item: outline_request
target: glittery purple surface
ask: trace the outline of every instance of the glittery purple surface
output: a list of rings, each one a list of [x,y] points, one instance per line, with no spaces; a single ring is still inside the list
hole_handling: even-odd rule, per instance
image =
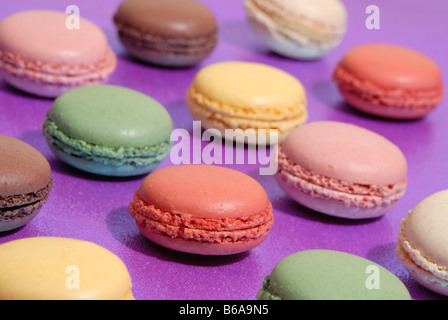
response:
[[[198,66],[186,69],[166,69],[142,64],[129,57],[118,40],[112,19],[120,0],[75,0],[68,3],[54,0],[17,0],[1,2],[0,18],[21,10],[42,8],[63,11],[70,3],[79,6],[81,16],[94,22],[104,30],[119,59],[117,68],[108,83],[128,87],[149,95],[164,105],[172,116],[175,128],[183,128],[192,131],[193,120],[185,104],[185,93],[198,68],[218,61],[237,60],[265,63],[287,71],[302,81],[308,96],[309,121],[334,120],[357,124],[383,135],[398,145],[407,157],[409,183],[406,194],[391,211],[381,218],[369,221],[350,221],[329,217],[304,208],[289,199],[276,184],[272,176],[260,176],[256,165],[233,164],[228,166],[246,173],[258,180],[265,188],[273,205],[275,221],[268,240],[249,252],[232,256],[216,257],[199,256],[176,252],[155,245],[141,235],[129,214],[127,207],[143,178],[107,178],[87,174],[63,164],[53,156],[45,142],[41,128],[46,113],[52,103],[52,99],[43,99],[24,94],[0,81],[0,133],[21,139],[41,151],[49,161],[53,171],[54,187],[47,202],[35,219],[20,229],[0,234],[0,243],[20,238],[38,236],[62,236],[92,241],[110,250],[120,257],[129,269],[133,282],[133,292],[136,299],[238,299],[254,299],[263,279],[282,258],[297,251],[309,249],[330,249],[344,251],[367,258],[385,267],[401,279],[409,290],[413,299],[444,299],[417,284],[398,261],[394,253],[400,222],[415,205],[430,194],[447,188],[448,166],[447,127],[448,109],[445,101],[431,114],[422,120],[402,122],[373,118],[350,109],[343,101],[331,79],[333,69],[346,50],[356,45],[371,42],[382,42],[402,45],[418,50],[432,58],[440,67],[444,75],[448,75],[447,48],[442,39],[446,39],[448,3],[434,0],[424,1],[417,0],[373,1],[380,9],[380,30],[368,30],[365,25],[367,4],[363,1],[344,0],[349,16],[348,31],[340,45],[321,60],[306,62],[287,59],[270,53],[256,37],[247,24],[241,0],[202,0],[215,13],[219,28],[219,43],[213,53]],[[172,165],[168,156],[160,167]]]

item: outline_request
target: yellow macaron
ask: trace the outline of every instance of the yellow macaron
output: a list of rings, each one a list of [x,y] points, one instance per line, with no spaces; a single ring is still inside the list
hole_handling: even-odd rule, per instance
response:
[[[274,144],[284,138],[296,127],[304,123],[307,119],[308,115],[306,107],[307,103],[305,90],[301,82],[292,75],[280,69],[258,63],[229,61],[212,64],[201,69],[196,75],[187,92],[187,104],[194,118],[201,122],[202,127],[206,129],[216,128],[224,138],[235,137],[246,138],[250,135],[256,135],[256,144]],[[254,140],[244,140],[249,143]]]
[[[131,278],[125,265],[117,256],[108,250],[94,243],[82,240],[58,237],[32,237],[10,241],[0,245],[0,300],[134,300],[131,290]]]

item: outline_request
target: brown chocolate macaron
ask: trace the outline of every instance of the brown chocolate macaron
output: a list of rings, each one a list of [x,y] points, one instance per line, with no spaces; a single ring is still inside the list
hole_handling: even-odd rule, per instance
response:
[[[0,135],[0,178],[0,232],[11,230],[15,229],[24,225],[34,218],[42,206],[47,200],[48,195],[52,187],[52,178],[50,165],[45,157],[36,149],[23,141],[4,135]]]
[[[125,0],[119,6],[113,18],[117,28],[120,41],[132,56],[149,63],[167,67],[186,67],[194,65],[206,58],[213,50],[217,42],[217,27],[214,15],[206,6],[193,0]]]

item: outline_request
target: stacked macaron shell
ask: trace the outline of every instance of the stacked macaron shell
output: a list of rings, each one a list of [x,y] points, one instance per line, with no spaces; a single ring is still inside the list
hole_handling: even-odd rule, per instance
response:
[[[92,242],[75,239],[59,237],[30,237],[7,242],[0,245],[0,294],[0,300],[134,300],[130,275],[124,263],[114,254],[108,250]]]
[[[105,35],[102,30],[90,21],[80,18],[79,29],[69,29],[66,24],[68,16],[61,12],[42,10],[31,10],[13,14],[0,22],[0,73],[9,84],[28,93],[46,97],[55,97],[68,90],[78,86],[96,84],[105,82],[116,67],[116,56],[109,46]]]
[[[276,180],[281,188],[296,201],[307,207],[319,212],[334,216],[355,219],[379,217],[389,211],[404,194],[407,184],[407,162],[401,150],[387,139],[371,131],[355,125],[340,122],[328,121],[322,121],[306,124],[296,129],[279,145],[278,160],[278,171],[276,175]]]
[[[233,61],[227,61],[210,65],[201,69],[196,75],[187,92],[187,104],[194,118],[200,121],[203,127],[217,129],[224,138],[229,138],[229,130],[233,133],[229,139],[240,140],[252,144],[274,144],[283,139],[296,127],[304,123],[307,119],[308,115],[306,107],[307,101],[304,88],[300,81],[285,71],[266,65],[257,63]]]
[[[400,261],[416,281],[428,289],[443,295],[448,296],[448,250],[446,244],[448,240],[448,190],[443,190],[429,196],[416,205],[414,209],[410,211],[407,217],[402,220],[398,238],[398,243],[396,249],[396,254]]]
[[[198,63],[207,57],[215,48],[217,41],[217,27],[213,13],[205,6],[193,0],[126,0],[121,3],[114,16],[114,21],[118,30],[120,40],[130,54],[146,62],[169,67],[187,67]]]
[[[48,145],[56,156],[63,161],[79,169],[96,174],[110,176],[134,176],[149,172],[159,165],[168,154],[171,148],[170,136],[172,128],[172,120],[165,108],[156,101],[143,93],[123,87],[108,85],[96,85],[76,88],[65,93],[57,98],[48,112],[43,125],[43,129]]]
[[[443,98],[443,87],[441,73],[436,63],[421,53],[404,47],[387,44],[376,44],[367,44],[355,47],[348,51],[337,65],[334,72],[333,77],[342,95],[351,106],[363,112],[377,116],[395,119],[416,119],[421,118],[434,110]]]
[[[282,259],[264,280],[263,285],[257,295],[257,300],[411,300],[410,294],[404,284],[393,274],[383,267],[367,259],[348,253],[331,250],[319,250],[313,249],[296,252]],[[374,271],[377,275],[376,279],[367,279]]]
[[[160,245],[178,251],[204,255],[224,255],[240,253],[251,249],[259,245],[266,239],[273,224],[272,206],[263,187],[254,179],[238,171],[223,167],[208,165],[178,165],[159,169],[146,177],[137,191],[129,207],[130,212],[140,230],[147,238]]]
[[[289,58],[309,60],[321,58],[340,43],[346,31],[347,15],[344,4],[338,0],[244,0],[248,20],[254,31],[267,46],[272,51]]]
[[[20,140],[8,136],[0,135],[0,232],[16,229],[24,225],[34,218],[46,202],[49,194],[52,188],[52,177],[50,165],[46,159],[40,152],[30,145]]]

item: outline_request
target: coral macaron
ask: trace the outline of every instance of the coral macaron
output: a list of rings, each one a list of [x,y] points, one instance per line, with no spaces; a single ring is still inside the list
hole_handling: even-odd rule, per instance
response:
[[[45,10],[31,10],[13,14],[0,21],[0,72],[5,81],[11,85],[25,92],[44,97],[55,97],[72,88],[83,85],[104,83],[115,69],[117,61],[115,53],[111,50],[104,32],[91,22],[79,17],[79,27],[69,28],[67,24],[68,15],[61,12]]]
[[[283,190],[296,201],[305,206],[316,211],[330,215],[344,218],[357,219],[378,217],[392,209],[405,192],[407,184],[407,163],[405,157],[399,148],[384,137],[374,132],[352,124],[330,121],[308,123],[296,129],[279,145],[278,160],[278,170],[276,174],[276,181]]]
[[[433,111],[439,104],[443,97],[443,86],[441,72],[436,63],[428,57],[417,51],[404,47],[387,44],[374,43],[357,46],[348,51],[337,65],[334,72],[333,77],[342,95],[350,106],[365,113],[381,117],[395,119],[416,119],[421,118]]]
[[[145,178],[129,206],[130,212],[141,232],[150,240],[164,247],[183,252],[205,255],[226,255],[244,252],[256,247],[266,239],[273,224],[272,206],[263,187],[254,179],[238,171],[223,167],[197,164],[199,165],[180,165],[162,168],[152,173]]]

